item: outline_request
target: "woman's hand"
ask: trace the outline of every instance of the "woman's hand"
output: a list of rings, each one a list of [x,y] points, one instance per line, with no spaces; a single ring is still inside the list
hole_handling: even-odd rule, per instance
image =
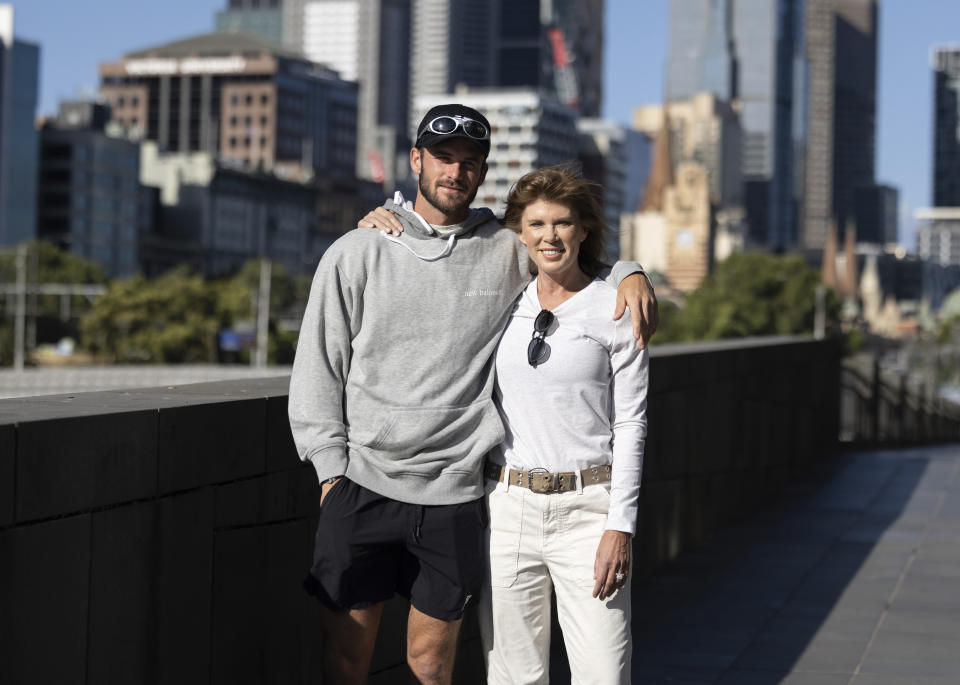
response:
[[[609,598],[618,590],[629,581],[630,549],[631,535],[624,532],[612,530],[606,530],[603,534],[597,550],[594,568],[594,575],[595,583],[593,591],[593,597],[602,600]]]
[[[380,206],[370,212],[361,219],[356,226],[359,228],[376,228],[390,235],[400,235],[404,230],[402,225],[393,212],[384,207]]]

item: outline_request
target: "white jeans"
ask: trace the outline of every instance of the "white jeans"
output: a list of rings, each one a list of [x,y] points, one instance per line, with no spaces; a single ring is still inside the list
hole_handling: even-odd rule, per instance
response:
[[[550,615],[551,587],[556,591],[559,617],[574,684],[599,685],[629,683],[632,645],[630,630],[630,582],[605,603],[593,597],[593,570],[597,547],[604,529],[609,505],[609,484],[590,485],[579,491],[555,494],[540,494],[509,484],[487,482],[487,496],[490,514],[488,587],[480,604],[479,617],[489,684],[546,684],[549,679]]]

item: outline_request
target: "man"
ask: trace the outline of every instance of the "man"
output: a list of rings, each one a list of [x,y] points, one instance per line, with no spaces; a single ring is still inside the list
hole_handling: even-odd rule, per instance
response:
[[[502,228],[488,209],[468,209],[487,171],[486,158],[490,148],[490,125],[478,111],[459,105],[444,105],[431,109],[421,123],[409,163],[420,179],[414,207],[388,203],[405,231],[397,237],[370,231],[351,231],[327,250],[318,267],[303,321],[291,381],[288,413],[300,457],[313,463],[323,487],[314,563],[307,586],[323,603],[324,672],[327,683],[361,683],[366,679],[384,602],[398,592],[410,599],[406,661],[420,683],[450,684],[457,636],[463,612],[482,584],[484,507],[481,470],[485,453],[503,439],[503,428],[492,400],[494,350],[516,297],[530,280],[526,253],[511,231]],[[655,313],[655,301],[643,276],[631,276],[625,286],[637,330],[644,307]],[[648,336],[656,326],[655,314],[647,322]]]

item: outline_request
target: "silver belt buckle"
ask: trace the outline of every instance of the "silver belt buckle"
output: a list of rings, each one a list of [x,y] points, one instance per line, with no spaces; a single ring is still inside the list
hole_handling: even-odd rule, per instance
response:
[[[542,494],[559,493],[562,484],[562,480],[557,474],[548,472],[536,473],[532,471],[528,473],[528,489],[535,493]],[[549,482],[541,487],[535,487],[533,476],[537,475],[542,478],[546,476],[550,477]]]

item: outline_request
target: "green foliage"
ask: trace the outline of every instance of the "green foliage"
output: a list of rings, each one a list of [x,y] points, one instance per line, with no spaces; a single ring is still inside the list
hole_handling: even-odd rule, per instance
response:
[[[40,241],[27,243],[26,279],[28,283],[43,283],[101,285],[108,281],[101,267],[94,262],[74,255],[48,242]],[[66,336],[77,338],[79,334],[79,318],[91,308],[91,301],[83,296],[76,295],[69,298],[69,317],[63,318],[63,297],[56,295],[28,295],[26,300],[27,312],[35,326],[37,343],[54,343]],[[14,311],[11,298],[0,298],[0,365],[10,365],[13,359],[13,323]],[[14,248],[0,253],[0,283],[13,284],[17,278],[16,258],[18,251]]]
[[[210,282],[183,269],[175,270],[150,281],[141,276],[112,283],[106,296],[101,297],[82,323],[83,344],[91,353],[122,363],[214,363],[220,361],[249,362],[249,354],[245,351],[222,358],[217,345],[217,332],[241,322],[254,322],[257,314],[255,301],[260,275],[260,260],[250,260],[233,277]],[[297,293],[297,284],[280,265],[273,264],[271,277],[270,311],[272,316],[294,303]],[[289,363],[292,359],[297,335],[277,330],[272,319],[269,328],[268,358],[271,363]]]
[[[820,279],[818,273],[797,256],[780,256],[757,252],[734,254],[718,265],[714,272],[704,280],[698,288],[687,296],[684,306],[664,316],[664,308],[661,304],[661,326],[653,341],[658,343],[709,340],[764,335],[809,333],[813,330],[817,286]],[[840,308],[834,293],[827,291],[827,320],[835,320]]]
[[[216,360],[216,334],[220,324],[215,290],[209,287],[200,276],[192,275],[181,268],[150,281],[141,276],[112,283],[107,294],[99,298],[81,325],[83,344],[93,353],[123,363],[143,362],[162,363],[193,362],[212,362]]]
[[[27,242],[28,258],[28,271],[31,275],[29,279],[44,283],[103,284],[107,283],[107,277],[101,267],[93,261],[78,257],[46,241]],[[16,248],[0,253],[0,282],[14,282],[16,277]]]

